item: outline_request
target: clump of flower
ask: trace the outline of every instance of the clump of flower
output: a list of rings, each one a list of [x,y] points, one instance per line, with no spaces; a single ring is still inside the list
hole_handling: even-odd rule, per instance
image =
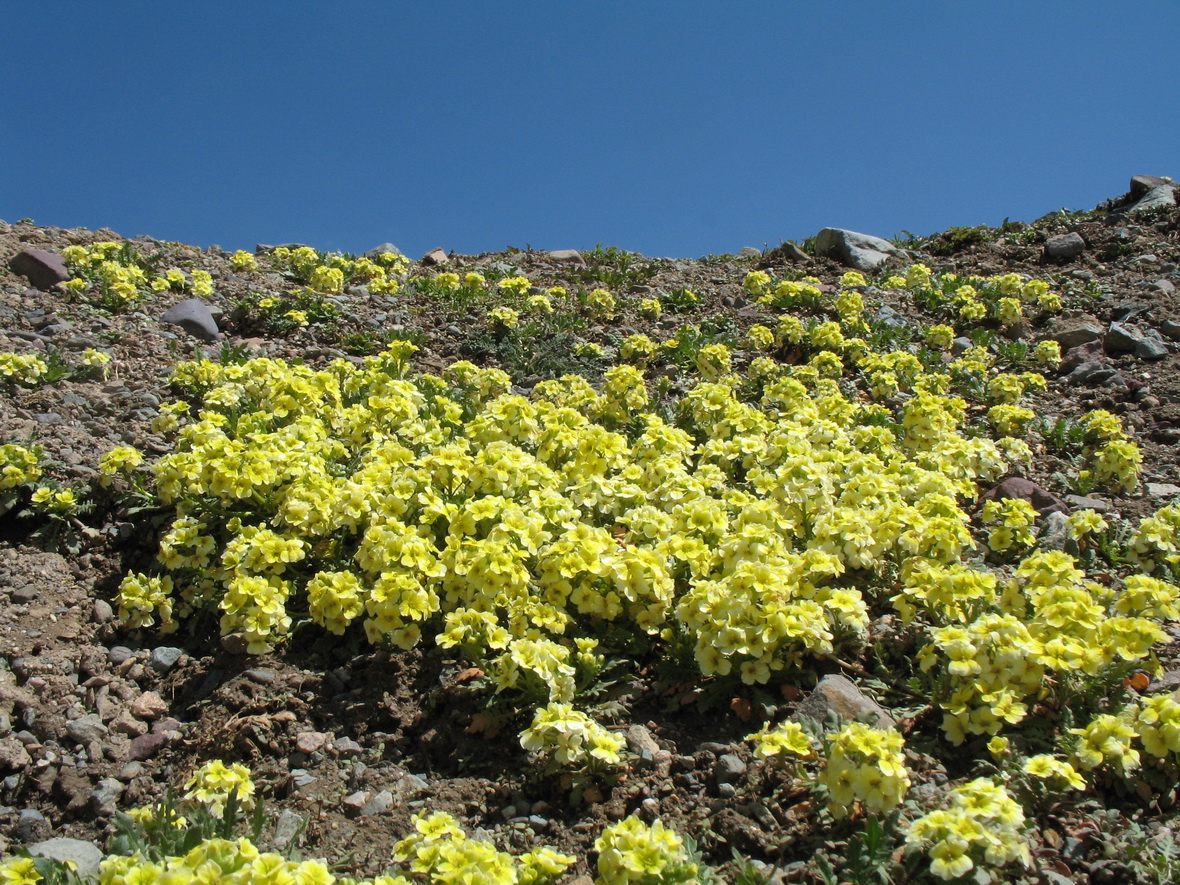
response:
[[[420,811],[411,818],[415,831],[397,843],[392,857],[413,880],[460,885],[546,885],[555,881],[576,859],[542,846],[516,857],[500,851],[490,842],[468,838],[451,815],[441,811],[428,814]],[[410,878],[384,876],[374,880],[374,885],[410,885]]]
[[[526,309],[531,313],[543,314],[548,315],[554,312],[553,304],[547,295],[540,293],[529,296],[526,302]]]
[[[1136,737],[1134,713],[1126,710],[1119,714],[1100,714],[1083,727],[1069,730],[1080,738],[1073,750],[1073,761],[1084,770],[1089,771],[1104,765],[1116,768],[1125,776],[1140,766],[1140,753],[1130,745]]]
[[[488,311],[488,320],[494,327],[507,330],[516,328],[519,322],[519,314],[515,309],[505,306],[498,306]]]
[[[2,444],[0,448],[0,491],[10,489],[36,481],[41,476],[39,450],[15,444]]]
[[[1047,754],[1031,756],[1024,763],[1022,767],[1023,772],[1041,780],[1047,781],[1054,786],[1063,786],[1072,790],[1081,790],[1086,788],[1086,782],[1073,766],[1068,762]]]
[[[593,316],[604,319],[612,319],[616,308],[616,300],[613,294],[604,288],[595,288],[586,294],[586,304]]]
[[[906,837],[907,844],[924,849],[931,859],[930,872],[943,880],[957,880],[976,869],[980,875],[979,881],[987,883],[994,880],[994,874],[1007,865],[1017,861],[1026,866],[1032,861],[1025,829],[1024,812],[1018,803],[1010,797],[1004,787],[987,778],[979,778],[953,789],[949,795],[949,808],[927,813],[913,822]]]
[[[320,266],[313,271],[308,286],[314,291],[326,294],[339,294],[343,291],[344,281],[344,272],[340,268],[334,267]]]
[[[756,297],[760,297],[766,293],[771,280],[770,274],[765,271],[758,270],[748,272],[742,283],[743,288],[752,295]]]
[[[639,301],[636,308],[639,315],[648,319],[654,319],[659,317],[662,313],[662,307],[659,300],[654,298],[644,298]]]
[[[244,250],[236,250],[230,257],[229,262],[232,269],[236,271],[254,271],[258,270],[258,263],[254,255]]]
[[[767,725],[761,730],[746,737],[747,741],[756,741],[755,755],[763,759],[789,755],[808,759],[816,754],[809,736],[798,722],[787,721],[775,726]]]
[[[621,752],[626,742],[622,736],[614,734],[568,703],[552,702],[538,709],[530,726],[522,733],[520,741],[522,747],[565,766],[588,767],[616,766],[622,761]]]
[[[926,341],[929,346],[942,350],[950,349],[955,336],[954,327],[943,324],[929,326],[926,331]]]
[[[890,811],[902,801],[910,783],[909,774],[905,767],[903,736],[894,730],[878,728],[855,722],[845,726],[838,732],[827,735],[828,745],[825,765],[820,779],[828,791],[828,806],[834,817],[841,818],[849,815],[856,802],[871,812],[879,814]]]
[[[236,796],[236,800],[240,808],[247,809],[253,808],[255,789],[249,769],[238,762],[228,766],[220,760],[214,759],[197,769],[185,784],[185,799],[206,806],[215,817],[221,817],[224,813],[226,804],[232,794]]]
[[[747,332],[746,337],[747,343],[756,350],[767,352],[773,348],[775,336],[772,330],[767,326],[760,324],[756,324],[751,326]]]
[[[0,354],[0,379],[12,385],[32,386],[45,376],[48,370],[48,366],[42,358],[34,354],[19,354],[8,352]]]
[[[701,348],[696,357],[695,362],[696,367],[702,378],[708,381],[716,381],[726,374],[730,372],[732,367],[730,350],[724,344],[714,343]]]
[[[1014,498],[995,498],[986,502],[982,511],[982,519],[985,525],[989,526],[988,545],[993,552],[1002,553],[1031,546],[1036,540],[1033,531],[1038,513],[1027,500]]]
[[[637,817],[631,816],[606,828],[596,840],[594,846],[598,853],[596,885],[694,885],[698,882],[699,866],[692,858],[682,837],[658,820],[649,825]]]
[[[505,278],[499,281],[498,288],[503,291],[522,297],[527,293],[531,285],[527,277],[519,276]]]
[[[1031,355],[1033,360],[1039,364],[1051,368],[1056,368],[1060,363],[1062,359],[1061,348],[1059,342],[1049,339],[1041,341],[1034,347]]]
[[[46,513],[61,515],[66,515],[76,512],[79,506],[79,501],[72,489],[54,489],[45,485],[36,489],[32,494],[30,500],[34,506]]]
[[[1180,507],[1168,505],[1141,520],[1130,543],[1129,550],[1129,558],[1140,568],[1150,574],[1160,567],[1180,572]]]
[[[619,350],[620,359],[641,364],[645,364],[659,351],[659,345],[648,336],[640,333],[628,336],[622,343]]]

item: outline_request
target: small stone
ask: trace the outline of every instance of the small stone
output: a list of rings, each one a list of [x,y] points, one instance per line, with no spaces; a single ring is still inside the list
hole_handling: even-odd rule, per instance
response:
[[[715,779],[719,784],[733,783],[740,779],[747,769],[746,763],[736,755],[729,752],[719,757],[713,771]]]
[[[104,856],[102,850],[92,843],[78,839],[57,837],[29,846],[29,854],[44,857],[60,862],[73,862],[75,873],[82,878],[98,880],[99,865]]]
[[[162,674],[168,673],[177,663],[184,653],[183,649],[175,647],[161,646],[152,650],[149,663],[152,669]]]
[[[168,742],[168,738],[164,733],[149,733],[133,738],[130,743],[128,758],[132,761],[140,761],[149,759],[156,755]]]
[[[1110,503],[1101,499],[1088,496],[1074,495],[1067,495],[1064,500],[1073,510],[1082,510],[1089,509],[1101,513],[1109,512],[1112,508]]]
[[[1169,352],[1166,344],[1159,340],[1150,337],[1146,337],[1137,343],[1134,352],[1136,357],[1148,361],[1156,361],[1167,357]]]
[[[354,740],[348,737],[342,737],[337,739],[333,743],[333,748],[338,755],[345,758],[354,757],[360,755],[363,751],[363,747]]]
[[[1088,314],[1074,314],[1068,316],[1056,317],[1050,324],[1047,331],[1048,337],[1058,342],[1063,350],[1068,350],[1102,338],[1106,331],[1105,327],[1094,317]]]
[[[41,590],[33,585],[23,585],[13,588],[10,593],[12,601],[19,604],[24,604],[36,600],[41,594]]]
[[[346,814],[353,816],[359,815],[362,809],[368,800],[368,794],[364,791],[357,791],[345,797],[342,801]]]
[[[249,652],[249,640],[240,631],[222,636],[220,642],[223,649],[227,652],[234,655],[247,655]]]
[[[368,801],[364,804],[360,810],[360,816],[365,817],[380,814],[387,810],[394,803],[393,794],[388,790],[382,790],[377,793]]]
[[[90,794],[90,807],[99,817],[108,817],[114,814],[117,809],[117,803],[125,788],[121,782],[113,778],[103,778],[95,789]]]
[[[762,250],[756,247],[750,246],[743,246],[737,254],[741,257],[760,257],[762,254]]]
[[[737,789],[735,785],[731,783],[722,783],[717,786],[717,795],[723,799],[727,799],[735,797],[737,794]]]
[[[133,738],[147,733],[149,729],[148,725],[134,716],[127,710],[122,710],[110,723],[110,728],[112,732],[125,735]]]
[[[1173,320],[1167,320],[1162,323],[1160,328],[1164,335],[1173,340],[1180,341],[1180,322]]]
[[[867,696],[849,678],[836,674],[831,674],[822,678],[815,688],[799,706],[795,716],[810,718],[822,724],[832,715],[845,722],[864,721],[879,728],[890,728],[896,724],[892,717],[875,701]]]
[[[656,754],[660,752],[660,747],[651,734],[649,729],[643,725],[635,724],[628,728],[625,735],[629,750],[641,759],[647,762],[654,761]]]
[[[299,814],[289,809],[283,809],[279,814],[275,826],[273,839],[274,847],[281,851],[287,848],[300,834],[306,826],[306,820]]]
[[[1166,296],[1171,296],[1175,294],[1175,286],[1170,280],[1164,279],[1158,279],[1149,284],[1149,288],[1154,291]]]
[[[34,842],[45,839],[51,831],[52,827],[42,813],[38,809],[27,808],[20,811],[14,834],[18,840],[25,843]]]
[[[309,755],[322,749],[331,738],[330,734],[319,732],[303,732],[296,735],[296,747],[298,751]]]
[[[87,714],[67,723],[66,731],[70,738],[79,744],[86,745],[96,741],[100,741],[108,734],[108,730],[97,714]]]
[[[1081,255],[1085,248],[1085,242],[1081,235],[1075,232],[1050,237],[1045,244],[1044,251],[1045,259],[1052,262],[1063,263],[1070,261]]]
[[[1112,354],[1133,352],[1144,337],[1141,331],[1132,325],[1112,322],[1103,339],[1103,347],[1106,352]]]
[[[422,792],[429,788],[429,784],[422,776],[411,774],[405,774],[397,783],[397,787],[399,791],[405,794],[412,794]]]
[[[180,302],[169,309],[158,318],[162,322],[178,326],[195,337],[209,343],[220,340],[221,334],[209,305],[200,298],[191,298]]]
[[[440,248],[436,248],[425,254],[421,259],[421,263],[426,266],[443,265],[450,263],[450,259],[446,252]]]
[[[378,258],[383,254],[388,253],[396,255],[402,255],[401,251],[393,243],[385,242],[364,253],[365,257],[372,259]]]
[[[1052,511],[1068,514],[1069,508],[1060,498],[1033,482],[1023,477],[1008,477],[980,496],[979,502],[981,506],[992,499],[1021,499],[1029,502],[1042,516]]]
[[[254,668],[244,671],[243,675],[252,681],[261,684],[269,684],[274,682],[278,675],[272,670],[261,668]]]
[[[1037,542],[1037,548],[1045,550],[1062,551],[1075,555],[1079,554],[1077,541],[1069,536],[1067,529],[1068,523],[1066,515],[1059,511],[1052,511],[1046,515]]]
[[[131,714],[137,718],[151,721],[160,718],[168,711],[168,705],[156,691],[146,691],[133,701],[130,708]]]
[[[909,321],[901,314],[890,306],[883,306],[873,315],[873,320],[877,323],[893,329],[905,329],[910,325]]]
[[[579,251],[570,249],[564,250],[555,250],[548,252],[548,257],[555,262],[574,264],[584,264],[585,262],[583,257]]]
[[[140,761],[133,761],[125,764],[121,769],[118,776],[121,781],[131,781],[145,773],[146,769]]]
[[[952,354],[955,356],[961,356],[973,347],[974,343],[970,338],[962,337],[958,337],[952,340]]]
[[[19,738],[13,735],[0,739],[0,770],[22,770],[32,762],[25,745],[21,742]]]
[[[167,718],[156,721],[152,724],[150,729],[152,733],[165,735],[168,739],[172,739],[179,734],[181,727],[181,723],[177,720],[173,718]]]
[[[130,649],[124,646],[117,646],[110,647],[107,653],[108,662],[116,666],[120,665],[133,657],[135,653]]]
[[[290,783],[293,790],[297,790],[310,785],[316,782],[317,778],[304,769],[298,768],[290,770]]]
[[[114,617],[113,607],[106,600],[98,599],[94,601],[92,608],[92,615],[95,622],[100,624],[110,622]]]
[[[69,279],[70,275],[61,256],[44,250],[34,249],[26,249],[13,257],[8,264],[14,273],[27,278],[32,286],[43,291],[48,291],[54,286]]]

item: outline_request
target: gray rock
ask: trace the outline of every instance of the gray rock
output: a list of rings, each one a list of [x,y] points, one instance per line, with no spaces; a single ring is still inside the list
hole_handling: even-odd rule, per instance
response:
[[[560,263],[581,264],[585,263],[583,256],[577,250],[569,249],[563,250],[555,250],[548,252],[548,257],[552,260]]]
[[[1075,510],[1079,510],[1090,509],[1100,513],[1110,512],[1113,509],[1110,503],[1101,499],[1087,496],[1075,495],[1067,495],[1064,500],[1069,506]]]
[[[255,668],[244,671],[243,675],[252,681],[261,684],[267,684],[272,683],[277,679],[277,674],[273,670],[262,668]]]
[[[1170,339],[1180,341],[1180,322],[1173,320],[1167,320],[1160,325],[1161,332]]]
[[[150,668],[162,674],[168,673],[177,663],[184,653],[183,649],[176,647],[161,646],[152,650],[149,661]]]
[[[1167,345],[1161,340],[1151,337],[1145,337],[1137,343],[1134,352],[1136,357],[1148,361],[1156,361],[1165,358],[1169,352]]]
[[[746,763],[735,754],[727,753],[719,757],[713,769],[714,778],[718,784],[735,783],[744,775],[747,769]]]
[[[762,250],[751,246],[742,246],[737,255],[744,257],[760,257],[762,253]]]
[[[1085,249],[1085,242],[1081,235],[1075,232],[1050,237],[1045,243],[1044,254],[1047,261],[1063,263],[1073,260],[1083,253]]]
[[[99,599],[94,601],[92,608],[92,613],[94,621],[101,624],[111,621],[114,617],[114,612],[110,603],[105,600]]]
[[[1080,551],[1076,541],[1068,536],[1067,529],[1067,516],[1063,513],[1056,510],[1047,514],[1040,532],[1037,543],[1037,547],[1044,550],[1063,551],[1072,555],[1078,555]]]
[[[58,837],[29,846],[29,854],[44,857],[60,862],[73,862],[75,871],[81,877],[97,880],[99,872],[99,865],[104,856],[102,850],[90,842],[76,839]]]
[[[422,264],[428,266],[450,264],[450,259],[446,252],[441,248],[437,248],[430,251],[423,256],[421,260]]]
[[[660,752],[660,748],[648,729],[644,725],[635,724],[628,728],[625,735],[629,750],[642,760],[649,762],[654,761],[656,754]]]
[[[118,645],[111,647],[107,653],[108,662],[116,666],[123,664],[124,662],[133,657],[135,653],[130,649],[124,646]]]
[[[41,594],[41,590],[33,585],[23,585],[12,588],[10,592],[11,598],[15,603],[27,603],[36,600]]]
[[[14,256],[9,262],[9,267],[14,273],[27,278],[32,286],[43,291],[47,291],[57,284],[71,278],[61,256],[44,250],[34,249],[26,249]]]
[[[101,741],[108,733],[108,729],[97,714],[87,714],[67,723],[66,731],[70,738],[79,744],[86,745],[96,741]]]
[[[1166,184],[1153,188],[1148,191],[1133,204],[1124,210],[1128,214],[1132,214],[1159,209],[1170,208],[1176,205],[1175,189],[1172,185]]]
[[[1103,347],[1106,352],[1113,354],[1134,352],[1139,343],[1144,339],[1143,332],[1134,325],[1112,322],[1103,339]]]
[[[336,753],[342,757],[347,758],[358,756],[363,752],[363,747],[356,741],[348,737],[341,737],[334,741],[332,746]]]
[[[372,259],[378,258],[382,254],[389,253],[401,256],[401,252],[394,244],[386,242],[364,253],[364,257]]]
[[[42,840],[48,837],[52,829],[50,824],[39,810],[30,808],[20,810],[15,830],[16,837],[19,841],[27,843]]]
[[[180,302],[167,310],[159,319],[162,322],[178,326],[190,334],[206,342],[214,342],[220,339],[221,334],[209,305],[200,298],[191,298]]]
[[[774,250],[774,252],[792,261],[799,262],[804,262],[809,260],[810,256],[794,243],[790,242],[785,242]]]
[[[1077,384],[1096,386],[1113,377],[1117,372],[1100,361],[1088,360],[1078,365],[1070,372],[1064,376],[1068,381]]]
[[[974,342],[970,338],[962,337],[958,337],[952,340],[952,354],[955,356],[961,356],[974,346]]]
[[[889,728],[896,724],[893,718],[875,701],[867,696],[850,680],[842,675],[833,674],[823,677],[816,687],[798,707],[795,717],[806,717],[823,724],[830,714],[844,721],[865,721],[876,727]]]
[[[377,793],[362,806],[360,810],[360,816],[365,817],[380,814],[387,810],[394,802],[393,794],[388,790],[382,790]]]
[[[1130,185],[1130,192],[1131,196],[1136,198],[1141,197],[1157,187],[1167,187],[1176,188],[1177,184],[1161,177],[1150,175],[1136,175],[1131,178]]]
[[[362,809],[368,801],[368,793],[365,791],[357,791],[345,797],[341,802],[344,807],[345,813],[351,816],[356,816],[360,814]]]
[[[1160,483],[1150,482],[1145,484],[1145,490],[1150,497],[1159,498],[1171,498],[1180,495],[1180,486],[1169,483]]]
[[[306,820],[299,814],[289,809],[283,809],[279,814],[275,826],[273,841],[274,847],[280,851],[286,849],[303,831],[306,826]]]
[[[317,778],[304,769],[300,768],[295,768],[290,770],[289,776],[290,776],[289,784],[291,791],[295,792],[316,782]]]
[[[422,776],[411,774],[406,774],[397,781],[397,789],[401,792],[407,794],[411,794],[424,791],[429,788],[429,784]]]
[[[1047,331],[1050,338],[1057,341],[1064,350],[1068,350],[1102,338],[1107,328],[1093,316],[1086,314],[1072,314],[1074,315],[1056,317],[1050,324]]]
[[[101,817],[109,817],[116,812],[119,799],[125,789],[124,784],[114,778],[103,778],[91,793],[89,799],[91,808],[95,814]]]
[[[1168,296],[1174,295],[1176,290],[1174,285],[1170,280],[1164,279],[1158,279],[1148,284],[1148,288],[1163,295]]]
[[[904,316],[891,307],[886,305],[877,310],[873,317],[875,322],[890,328],[899,329],[907,328],[910,324]]]
[[[862,271],[873,271],[890,257],[899,254],[900,250],[887,240],[843,229],[826,228],[817,233],[815,249],[818,255],[832,257],[846,265]]]

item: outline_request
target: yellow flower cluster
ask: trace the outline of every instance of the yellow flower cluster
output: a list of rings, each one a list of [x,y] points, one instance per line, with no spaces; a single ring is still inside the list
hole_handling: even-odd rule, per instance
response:
[[[373,885],[407,885],[411,882],[427,881],[431,885],[546,885],[556,880],[576,859],[543,846],[516,857],[498,850],[489,842],[467,838],[453,817],[443,811],[429,814],[419,813],[412,818],[415,831],[395,845],[393,859],[404,868],[406,875],[382,876],[374,880]]]
[[[34,860],[30,857],[11,857],[0,861],[0,881],[6,885],[35,885],[42,881],[42,875],[35,869]]]
[[[825,764],[819,780],[828,790],[828,807],[835,818],[847,817],[856,802],[874,814],[886,813],[900,804],[911,782],[904,761],[904,738],[894,729],[880,729],[856,721],[825,737],[829,742]]]
[[[343,291],[344,285],[359,284],[367,285],[370,292],[380,294],[395,294],[400,290],[401,280],[409,266],[409,259],[394,253],[382,253],[375,259],[363,257],[353,259],[338,253],[321,253],[311,247],[301,246],[294,249],[279,247],[273,250],[270,257],[274,265],[314,291],[326,294],[337,294]]]
[[[979,778],[953,789],[949,795],[949,808],[930,812],[912,823],[906,837],[907,843],[925,848],[931,859],[930,873],[944,880],[961,879],[974,869],[979,873],[977,880],[985,883],[993,881],[993,873],[1016,860],[1027,867],[1031,860],[1025,828],[1024,812],[1019,804],[1009,796],[1005,788],[986,778]]]
[[[249,769],[238,763],[228,766],[220,760],[214,759],[197,769],[185,784],[185,799],[205,806],[217,817],[222,816],[231,794],[235,795],[240,808],[248,809],[253,806],[255,786],[251,779]]]
[[[206,271],[194,270],[189,277],[181,270],[174,268],[154,277],[145,270],[145,262],[129,245],[110,242],[98,242],[89,247],[72,245],[62,249],[62,256],[74,277],[61,284],[63,290],[78,297],[92,291],[91,300],[110,311],[125,308],[154,292],[186,289],[199,296],[213,294],[212,278]]]
[[[229,261],[232,268],[236,271],[254,271],[258,270],[259,265],[254,255],[244,250],[236,250],[230,257]]]
[[[512,329],[516,328],[519,322],[519,314],[515,309],[505,306],[498,306],[488,311],[488,319],[492,326],[508,329]]]
[[[45,512],[59,514],[68,514],[74,512],[77,508],[79,503],[75,494],[72,489],[54,489],[43,485],[33,492],[30,499],[31,503]]]
[[[957,582],[926,567],[912,571],[909,580],[935,599],[921,605],[919,595],[908,589],[893,600],[903,617],[911,618],[919,607],[948,624],[930,631],[931,642],[918,653],[923,671],[938,667],[942,675],[940,702],[944,710],[943,728],[953,743],[961,743],[967,734],[996,734],[1006,724],[1021,723],[1028,711],[1026,699],[1043,691],[1047,672],[1063,677],[1073,674],[1094,678],[1115,662],[1134,662],[1149,656],[1152,646],[1167,638],[1157,619],[1174,611],[1180,589],[1147,576],[1131,576],[1121,594],[1085,578],[1072,556],[1058,551],[1036,551],[1020,562],[997,598],[994,579],[975,583],[959,573]]]
[[[275,853],[262,853],[248,839],[211,839],[203,841],[183,856],[151,860],[140,855],[110,856],[101,862],[99,882],[103,885],[143,885],[150,882],[166,882],[170,885],[199,885],[211,882],[225,883],[229,885],[331,885],[336,879],[321,860],[289,861]]]
[[[747,736],[746,740],[758,742],[754,753],[760,758],[765,759],[786,754],[806,758],[814,755],[814,748],[809,737],[798,722],[787,721],[773,727],[768,725],[758,732]]]
[[[625,741],[622,736],[613,734],[585,714],[575,709],[568,703],[553,702],[537,710],[532,723],[522,734],[520,742],[525,749],[553,759],[562,765],[581,767],[599,763],[610,766],[619,765]]]
[[[41,477],[39,450],[11,443],[0,445],[0,491],[34,482]]]
[[[1152,515],[1141,520],[1130,543],[1129,558],[1142,569],[1149,574],[1161,568],[1170,569],[1173,573],[1180,574],[1180,507],[1169,505],[1158,510]]]
[[[633,815],[606,828],[595,842],[595,849],[598,853],[596,885],[688,885],[698,882],[699,867],[691,858],[681,837],[658,820],[649,825]]]
[[[617,304],[614,294],[603,288],[595,288],[586,294],[586,304],[592,316],[604,319],[613,319]]]
[[[34,354],[18,354],[4,351],[0,356],[0,380],[13,384],[33,386],[45,376],[48,370],[47,364],[41,357]]]

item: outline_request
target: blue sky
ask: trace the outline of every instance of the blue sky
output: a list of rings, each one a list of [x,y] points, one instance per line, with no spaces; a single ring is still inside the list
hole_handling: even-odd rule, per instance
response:
[[[0,219],[97,228],[233,249],[292,240],[331,250],[362,251],[389,240],[414,257],[436,246],[466,254],[516,247],[586,249],[600,242],[652,255],[694,257],[808,237],[828,225],[884,236],[1035,217],[1062,207],[1087,209],[1124,191],[1133,173],[1180,176],[1180,108],[1174,34],[1180,31],[1180,2],[1151,2],[788,2],[445,2],[43,2],[5,8],[6,45],[0,56]]]

